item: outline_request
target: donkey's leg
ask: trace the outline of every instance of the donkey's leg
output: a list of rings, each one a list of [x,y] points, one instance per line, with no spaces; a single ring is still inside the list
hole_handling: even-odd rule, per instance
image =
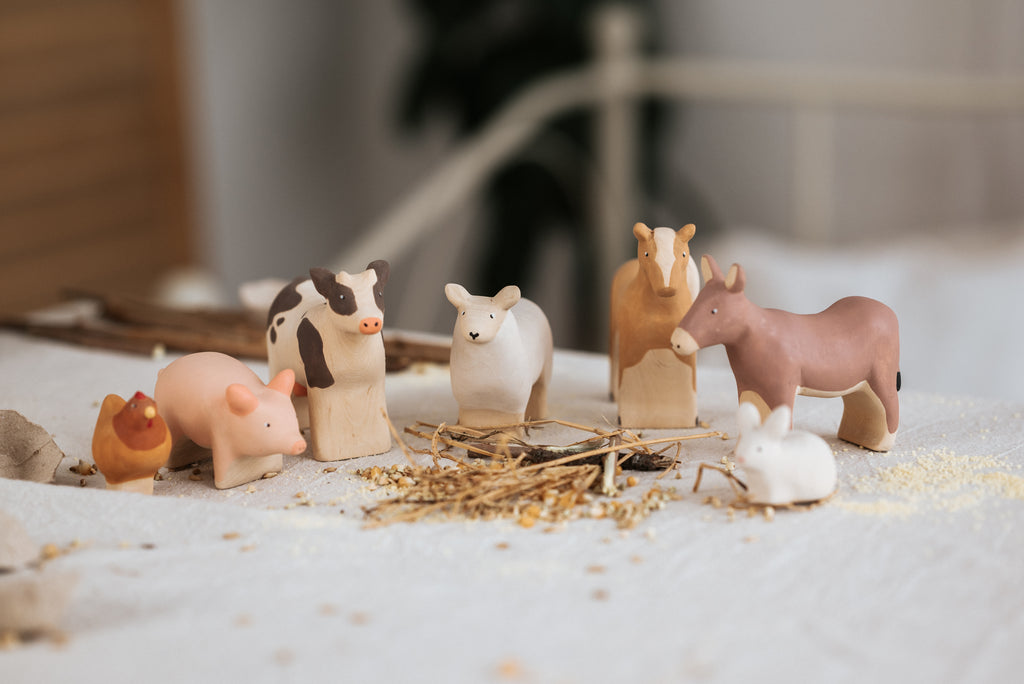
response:
[[[844,408],[842,419],[837,434],[839,438],[871,450],[884,452],[890,450],[895,436],[895,431],[890,432],[887,424],[885,407],[879,397],[869,383],[863,383],[854,391],[843,396]]]

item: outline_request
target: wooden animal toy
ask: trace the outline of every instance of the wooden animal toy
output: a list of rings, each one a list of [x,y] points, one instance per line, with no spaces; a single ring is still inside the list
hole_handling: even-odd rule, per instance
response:
[[[740,433],[735,452],[735,461],[744,471],[747,488],[745,498],[752,503],[776,505],[814,502],[831,496],[837,487],[837,471],[832,449],[821,437],[807,432],[790,429],[792,413],[790,407],[783,404],[772,411],[762,425],[759,409],[753,404],[745,402],[740,405],[737,416]]]
[[[547,389],[551,378],[553,346],[551,329],[544,313],[535,303],[522,297],[519,288],[513,285],[506,286],[493,297],[471,295],[462,285],[451,283],[445,286],[446,297],[457,310],[450,360],[452,390],[459,407],[459,424],[471,427],[491,427],[544,418],[547,413]]]
[[[227,355],[215,352],[202,352],[181,357],[159,372],[155,389],[155,397],[170,430],[175,444],[170,462],[172,466],[183,465],[191,461],[179,449],[187,437],[198,445],[212,450],[215,486],[220,489],[231,488],[260,478],[269,472],[280,472],[283,466],[282,454],[299,455],[305,451],[306,443],[301,435],[290,396],[294,382],[294,373],[288,369],[278,372],[266,386],[256,374],[243,363]]]
[[[363,273],[351,275],[343,271],[336,275],[327,269],[312,268],[309,279],[294,281],[279,293],[269,310],[267,336],[269,364],[272,373],[285,369],[293,369],[297,382],[296,408],[302,427],[310,427],[313,456],[320,461],[333,461],[387,452],[391,447],[391,435],[387,420],[385,394],[385,353],[381,332],[384,314],[383,289],[388,280],[390,269],[385,260],[371,262]]]
[[[170,431],[163,418],[158,414],[156,402],[141,392],[136,392],[128,401],[115,394],[108,394],[102,403],[95,427],[92,442],[92,455],[97,468],[105,477],[108,489],[116,489],[152,495],[154,477],[157,472],[168,460],[172,444]]]
[[[667,428],[695,427],[697,420],[696,381],[696,354],[681,356],[673,352],[670,338],[675,327],[688,310],[699,289],[699,276],[689,251],[689,241],[695,233],[694,224],[688,224],[677,231],[663,227],[651,229],[641,222],[633,226],[633,233],[637,240],[637,258],[622,265],[614,276],[611,293],[609,354],[611,371],[610,382],[612,399],[617,399],[619,424],[626,427]]]
[[[888,451],[892,445],[899,423],[899,324],[893,311],[878,301],[862,297],[845,297],[818,314],[802,315],[755,306],[744,294],[745,278],[743,268],[734,263],[725,277],[711,256],[703,256],[702,267],[705,285],[671,337],[674,350],[683,355],[713,344],[724,344],[736,382],[740,402],[752,402],[764,417],[781,404],[792,409],[797,394],[820,397],[843,397],[844,409],[837,436],[842,439],[875,451]]]

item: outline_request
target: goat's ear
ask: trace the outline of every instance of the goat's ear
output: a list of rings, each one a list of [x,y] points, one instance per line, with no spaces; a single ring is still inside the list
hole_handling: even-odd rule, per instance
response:
[[[512,308],[515,304],[519,302],[521,298],[521,291],[516,285],[510,285],[503,288],[494,296],[493,301],[501,308],[506,311]]]
[[[388,281],[390,273],[390,264],[385,260],[376,260],[367,265],[367,270],[372,270],[376,272],[377,278],[377,284],[383,287]]]
[[[456,283],[450,283],[445,286],[445,294],[447,299],[456,309],[460,309],[467,304],[471,296],[467,289]]]
[[[726,289],[730,292],[736,293],[743,292],[745,285],[745,274],[742,268],[739,264],[734,263],[730,268],[725,280]]]
[[[650,240],[653,232],[647,225],[641,222],[637,222],[633,228],[633,234],[638,241]]]

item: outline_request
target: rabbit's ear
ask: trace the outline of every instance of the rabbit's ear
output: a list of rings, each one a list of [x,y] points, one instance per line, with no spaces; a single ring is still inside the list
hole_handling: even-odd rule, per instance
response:
[[[760,426],[760,414],[757,408],[753,403],[747,402],[743,402],[739,407],[737,415],[737,420],[741,436],[752,431]]]
[[[764,428],[768,435],[773,438],[779,440],[784,438],[791,428],[792,422],[792,412],[789,406],[781,405],[774,409],[765,421]]]

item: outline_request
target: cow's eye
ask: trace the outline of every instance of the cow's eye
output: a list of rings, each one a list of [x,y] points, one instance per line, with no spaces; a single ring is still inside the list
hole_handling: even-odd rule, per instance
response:
[[[345,299],[345,295],[341,294],[337,296],[339,297],[339,299],[343,300]]]
[[[645,257],[648,257],[649,255],[649,253],[645,251],[644,254]]]
[[[465,310],[461,312],[461,315],[464,316],[466,315],[466,311]]]

